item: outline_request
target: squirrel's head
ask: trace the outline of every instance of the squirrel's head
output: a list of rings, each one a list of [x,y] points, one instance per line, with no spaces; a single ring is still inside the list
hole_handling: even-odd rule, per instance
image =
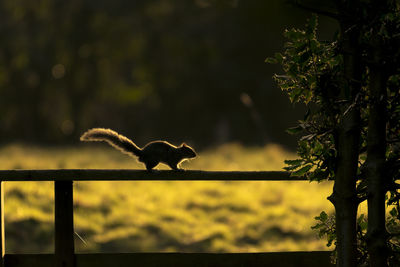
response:
[[[186,158],[193,158],[197,156],[197,155],[193,149],[189,146],[184,143],[182,143],[180,147],[181,152],[182,151]]]

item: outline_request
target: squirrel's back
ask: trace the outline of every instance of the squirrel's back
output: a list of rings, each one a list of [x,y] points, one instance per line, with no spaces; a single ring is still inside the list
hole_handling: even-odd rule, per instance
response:
[[[178,147],[171,144],[165,141],[152,141],[142,148],[142,154],[139,158],[139,161],[145,163],[147,168],[150,169],[156,166],[160,162],[164,163],[171,167],[171,169],[175,170],[179,169],[179,165],[183,160],[196,157],[195,151],[184,143]]]

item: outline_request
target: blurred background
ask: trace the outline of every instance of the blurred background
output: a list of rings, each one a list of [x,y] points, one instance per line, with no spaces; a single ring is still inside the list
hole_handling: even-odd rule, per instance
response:
[[[279,66],[264,63],[264,59],[283,49],[283,32],[285,28],[301,27],[311,14],[287,4],[285,0],[258,1],[220,0],[174,0],[96,1],[86,0],[54,1],[2,0],[0,6],[0,141],[4,144],[11,141],[45,144],[73,144],[78,142],[80,133],[91,127],[103,127],[112,128],[130,137],[141,146],[154,139],[164,139],[174,142],[186,141],[200,149],[228,142],[238,142],[248,145],[263,145],[270,142],[282,144],[293,151],[297,139],[285,133],[285,129],[295,124],[297,120],[302,118],[302,106],[294,107],[271,79],[272,75],[280,72]],[[332,37],[336,26],[333,22],[321,17],[320,24],[321,39]]]
[[[283,0],[137,0],[133,1],[113,0],[1,0],[0,8],[0,169],[99,168],[144,168],[141,164],[103,144],[79,144],[79,136],[90,127],[111,128],[129,137],[140,146],[155,139],[163,139],[175,144],[185,141],[199,151],[199,157],[184,165],[184,169],[219,170],[281,170],[285,159],[295,159],[296,137],[285,134],[285,129],[294,125],[304,115],[304,107],[292,105],[285,94],[273,83],[272,74],[281,72],[279,66],[264,63],[264,59],[283,49],[283,31],[287,28],[302,28],[310,14],[288,4]],[[78,252],[174,251],[193,252],[246,252],[308,250],[330,249],[309,229],[322,209],[332,213],[332,207],[326,199],[332,189],[330,183],[314,184],[303,182],[98,182],[74,183],[76,246]],[[54,196],[52,183],[8,182],[5,186],[6,251],[27,253],[52,252],[54,245]],[[320,39],[331,39],[337,27],[333,21],[320,17]]]

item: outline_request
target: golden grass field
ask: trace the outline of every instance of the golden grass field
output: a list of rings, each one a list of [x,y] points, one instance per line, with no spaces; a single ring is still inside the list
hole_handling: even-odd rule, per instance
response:
[[[333,207],[326,198],[332,192],[332,184],[328,182],[318,184],[305,181],[281,182],[239,182],[168,181],[152,182],[126,181],[122,182],[74,182],[74,193],[76,244],[76,252],[143,252],[166,251],[193,252],[253,252],[272,251],[327,250],[326,241],[318,239],[317,234],[309,228],[315,224],[314,217],[324,210],[331,214]],[[6,182],[5,189],[6,253],[26,253],[53,252],[53,239],[54,195],[52,182]],[[103,144],[83,144],[78,147],[46,147],[24,146],[18,144],[3,146],[0,150],[0,169],[104,168],[120,168],[143,169],[142,165],[135,160]],[[295,155],[276,145],[268,145],[264,147],[244,147],[238,144],[230,144],[199,152],[199,157],[181,166],[186,169],[213,170],[282,170],[284,159],[294,159]]]

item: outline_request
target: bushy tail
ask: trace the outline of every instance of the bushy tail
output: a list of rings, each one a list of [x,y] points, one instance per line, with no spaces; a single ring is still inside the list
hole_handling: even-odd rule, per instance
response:
[[[80,138],[81,141],[104,141],[108,143],[119,150],[130,155],[141,156],[142,150],[128,138],[110,129],[100,128],[94,128],[85,132]]]

